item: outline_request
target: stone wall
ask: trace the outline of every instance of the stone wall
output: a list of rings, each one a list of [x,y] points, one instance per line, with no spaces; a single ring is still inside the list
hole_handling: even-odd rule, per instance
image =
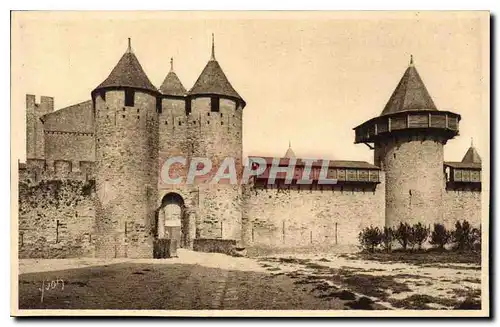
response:
[[[211,111],[211,97],[198,97],[191,100],[191,112],[183,123],[187,124],[186,135],[186,145],[184,149],[189,159],[196,157],[208,158],[213,164],[212,170],[214,174],[222,161],[226,158],[233,158],[236,166],[237,174],[241,172],[242,146],[242,109],[232,100],[220,98],[218,113]],[[209,185],[204,181],[195,181],[194,187],[198,192],[198,209],[196,213],[196,232],[197,238],[218,238],[241,240],[241,187],[237,185],[231,185],[227,183],[214,185]]]
[[[87,182],[87,181],[95,179],[94,170],[94,162],[84,161],[78,162],[76,164],[70,161],[61,160],[53,162],[50,166],[47,161],[43,159],[28,159],[21,169],[21,166],[18,171],[19,175],[19,180],[31,186],[43,181],[62,180],[70,180]]]
[[[136,90],[134,97],[134,106],[125,106],[124,90],[111,90],[105,92],[105,99],[100,95],[96,96],[96,193],[96,225],[98,237],[96,245],[96,257],[152,257],[155,217],[158,194],[158,117],[155,96]]]
[[[407,222],[411,224],[421,222],[428,225],[441,220],[443,212],[443,182],[445,177],[443,170],[443,140],[436,137],[421,135],[419,136],[392,138],[382,143],[376,144],[375,159],[375,164],[380,166],[385,171],[386,181],[386,226],[396,226],[401,222]]]
[[[481,207],[481,191],[464,188],[462,189],[448,189],[444,191],[443,198],[443,222],[447,228],[454,228],[455,222],[459,220],[461,221],[465,220],[472,224],[475,228],[481,226],[481,218],[482,214]]]
[[[76,166],[81,161],[95,161],[95,142],[93,133],[69,132],[61,132],[45,131],[45,157],[49,166],[52,166],[55,161],[60,160],[67,160],[72,162]]]
[[[191,105],[192,111],[188,122],[189,126],[189,137],[192,141],[194,146],[193,152],[193,156],[205,156],[211,159],[215,166],[224,158],[230,157],[235,159],[237,166],[241,167],[242,153],[242,128],[243,110],[238,107],[236,101],[220,98],[219,112],[211,112],[211,99],[208,97],[200,97],[191,100]]]
[[[44,127],[40,117],[53,111],[54,105],[54,101],[52,97],[42,96],[39,103],[36,103],[35,95],[26,94],[26,156],[28,159],[37,158],[44,158]]]
[[[241,186],[225,184],[219,185],[204,184],[199,186],[200,194],[200,199],[198,211],[199,218],[197,226],[197,232],[198,238],[211,239],[227,239],[241,241],[242,217],[242,197]]]
[[[243,240],[247,245],[258,244],[276,247],[300,247],[318,244],[344,245],[349,244],[358,244],[358,234],[362,228],[372,225],[377,226],[383,226],[385,219],[385,188],[383,182],[375,186],[324,185],[322,191],[320,187],[309,189],[307,185],[298,189],[256,188],[250,185],[244,187],[243,200]]]
[[[93,199],[95,194],[94,181],[68,180],[43,180],[37,183],[28,183],[24,180],[20,180],[19,187],[19,258],[56,258],[79,257],[92,257],[94,252],[95,235],[94,226],[95,213]]]
[[[187,156],[189,152],[189,149],[186,138],[186,132],[187,126],[186,122],[185,101],[184,99],[175,99],[165,98],[161,100],[162,110],[159,116],[159,143],[160,159],[166,159],[175,156]]]
[[[94,133],[94,122],[92,100],[88,100],[83,102],[79,103],[45,114],[42,118],[44,125],[44,129],[48,131],[73,132]]]

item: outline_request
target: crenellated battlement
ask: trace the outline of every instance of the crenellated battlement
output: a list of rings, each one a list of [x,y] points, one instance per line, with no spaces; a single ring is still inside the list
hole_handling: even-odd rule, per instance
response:
[[[95,177],[94,173],[95,163],[90,161],[82,161],[74,162],[67,160],[60,160],[48,161],[44,159],[27,159],[26,163],[19,163],[18,168],[20,182],[24,182],[30,185],[38,184],[42,181],[57,180],[69,180],[84,181],[93,180]]]

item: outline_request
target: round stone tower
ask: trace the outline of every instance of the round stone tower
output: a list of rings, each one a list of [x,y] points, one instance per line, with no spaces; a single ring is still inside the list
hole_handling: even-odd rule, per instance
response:
[[[192,88],[187,94],[186,103],[186,110],[188,117],[188,125],[187,134],[189,154],[191,158],[199,157],[208,158],[212,163],[214,171],[227,157],[235,161],[236,171],[239,177],[242,169],[242,125],[243,109],[246,103],[231,85],[215,57],[214,44],[212,38],[212,51],[210,59]],[[219,238],[241,241],[241,186],[232,184],[226,179],[215,185],[204,183],[197,185],[199,196],[199,207],[196,238]]]
[[[438,111],[415,67],[411,57],[410,63],[404,74],[380,116],[374,118],[354,128],[355,132],[355,143],[364,143],[374,150],[374,164],[380,166],[385,172],[386,184],[386,226],[390,227],[395,226],[402,222],[414,223],[421,222],[428,225],[442,220],[444,170],[443,165],[443,147],[446,142],[458,134],[460,115],[447,111]]]
[[[109,258],[120,257],[146,258],[153,256],[153,235],[158,177],[158,123],[157,100],[159,94],[144,72],[137,58],[132,51],[129,38],[128,49],[105,81],[92,91],[95,118],[96,166],[96,229],[97,233],[96,246],[96,256]]]

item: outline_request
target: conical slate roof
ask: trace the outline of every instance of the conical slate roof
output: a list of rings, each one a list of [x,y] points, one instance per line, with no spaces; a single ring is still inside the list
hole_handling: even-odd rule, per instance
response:
[[[125,54],[121,58],[110,74],[94,91],[105,88],[130,87],[146,90],[154,92],[158,92],[157,88],[153,85],[145,73],[135,54],[132,52],[129,38],[129,46]]]
[[[205,67],[197,80],[194,85],[189,92],[189,95],[196,95],[211,94],[234,97],[243,100],[240,95],[236,92],[228,80],[226,76],[222,70],[219,64],[216,60],[210,60]]]
[[[462,163],[481,163],[481,159],[477,151],[473,145],[471,144],[470,148],[467,151],[462,160]]]
[[[173,70],[173,59],[171,59],[171,69],[170,71],[165,78],[161,86],[160,87],[160,92],[165,95],[178,96],[185,96],[187,91],[176,74]]]
[[[381,114],[382,115],[392,114],[398,112],[410,110],[437,110],[437,109],[423,82],[418,73],[413,63],[413,58],[412,58],[408,67],[385,107]]]
[[[212,43],[212,56],[188,94],[191,95],[203,95],[212,94],[236,98],[244,102],[244,101],[232,86],[223,71],[218,62],[216,61],[214,51],[214,43]]]

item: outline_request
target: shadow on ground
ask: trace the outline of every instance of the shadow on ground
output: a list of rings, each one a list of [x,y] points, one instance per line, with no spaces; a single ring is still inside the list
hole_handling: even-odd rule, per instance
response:
[[[272,275],[259,272],[227,270],[188,264],[169,264],[119,263],[110,265],[55,271],[23,274],[19,276],[19,309],[26,309],[158,309],[177,310],[200,309],[258,309],[265,310],[302,309],[344,309],[344,305],[350,298],[343,300],[337,297],[318,298],[309,292],[304,292],[304,286],[295,284],[293,279],[284,275]],[[44,283],[43,302],[42,298],[42,282]]]

